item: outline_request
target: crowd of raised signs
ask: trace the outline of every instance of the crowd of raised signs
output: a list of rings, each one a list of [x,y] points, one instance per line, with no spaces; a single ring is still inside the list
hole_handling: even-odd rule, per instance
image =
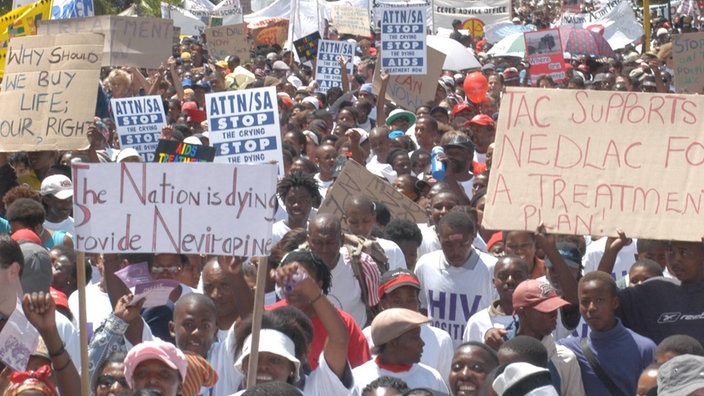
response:
[[[529,85],[527,63],[521,59],[487,57],[488,45],[455,31],[453,37],[476,50],[482,65],[481,70],[444,70],[426,104],[406,110],[382,98],[392,77],[380,70],[377,87],[372,86],[379,45],[372,38],[339,36],[332,26],[324,36],[357,43],[356,56],[338,61],[355,65],[352,74],[343,73],[343,86],[319,94],[310,65],[297,64],[293,53],[278,46],[256,46],[250,58],[209,59],[204,36],[183,38],[160,70],[104,69],[94,125],[88,130],[87,150],[0,153],[0,187],[4,209],[0,224],[0,356],[5,367],[0,379],[4,395],[81,395],[78,289],[85,287],[91,395],[448,395],[696,395],[704,393],[704,248],[700,242],[631,239],[621,232],[618,237],[550,235],[543,226],[533,231],[491,230],[483,225],[497,123],[506,86]],[[167,121],[160,138],[209,146],[205,101],[208,93],[276,86],[285,170],[277,184],[278,208],[272,227],[273,238],[259,338],[256,386],[245,387],[252,346],[252,317],[258,257],[232,257],[174,254],[87,254],[85,263],[76,262],[71,165],[82,162],[142,162],[134,149],[120,149],[109,98],[162,95]],[[537,78],[538,87],[558,89],[674,92],[671,35],[692,30],[690,16],[671,22],[654,18],[652,52],[639,53],[632,44],[618,51],[617,59],[567,58],[567,79],[556,84],[548,75]],[[317,211],[347,161],[356,161],[425,211],[428,220],[418,223],[393,217],[386,206],[361,190],[346,198],[342,217]],[[115,272],[146,262],[152,278],[178,281],[166,305],[144,308]],[[26,319],[42,337],[25,366],[17,368],[18,351],[32,342],[2,335],[15,328],[16,297],[24,293],[21,304]],[[467,73],[479,71],[488,87],[475,104],[464,91]],[[537,23],[543,14],[524,5],[514,23]],[[87,270],[87,285],[78,284],[78,265]]]

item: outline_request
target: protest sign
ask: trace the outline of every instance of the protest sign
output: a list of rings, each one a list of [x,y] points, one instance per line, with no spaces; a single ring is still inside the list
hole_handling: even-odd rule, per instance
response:
[[[39,342],[39,333],[35,328],[27,319],[22,308],[21,300],[17,299],[16,306],[14,310],[7,320],[0,332],[0,360],[15,371],[25,371],[31,354],[36,350]]]
[[[183,3],[183,8],[202,20],[206,25],[211,17],[220,17],[223,25],[229,25],[238,24],[243,22],[243,11],[239,0],[225,0],[220,2],[216,5],[209,0],[185,0]]]
[[[404,108],[413,111],[419,106],[424,105],[434,100],[438,82],[438,78],[441,74],[443,65],[445,61],[445,54],[428,46],[428,73],[425,75],[396,75],[390,76],[386,92],[386,98],[395,102]],[[373,80],[373,92],[378,95],[381,84],[379,73],[379,68],[375,68]]]
[[[158,68],[172,53],[173,21],[168,19],[139,17],[115,16],[98,16],[94,17],[77,18],[42,21],[38,24],[38,35],[54,35],[64,33],[94,32],[104,35],[104,42],[102,66],[128,66]]]
[[[245,24],[240,24],[209,28],[205,30],[208,48],[208,52],[210,56],[218,60],[224,60],[227,56],[236,55],[242,60],[246,60],[250,58],[250,53]]]
[[[146,308],[167,305],[170,294],[179,284],[178,280],[170,279],[160,279],[156,280],[152,279],[150,270],[147,262],[142,262],[129,265],[114,273],[125,285],[130,290],[134,297],[128,305],[129,306],[138,304],[140,300],[144,299],[143,308]]]
[[[581,0],[562,0],[562,11],[565,12],[579,13],[581,10]]]
[[[333,22],[335,28],[339,34],[351,34],[351,35],[367,37],[370,35],[370,25],[369,12],[367,8],[350,6],[346,5],[336,5],[332,6]]]
[[[589,30],[594,29],[603,30],[602,36],[608,41],[612,49],[617,49],[622,48],[628,44],[641,39],[644,34],[642,23],[637,20],[630,2],[626,0],[612,0],[601,4],[602,8],[586,13],[574,14],[567,12],[563,14],[559,21],[559,25],[566,24],[571,24],[578,25]]]
[[[266,45],[278,44],[282,45],[287,41],[289,26],[289,21],[287,18],[279,17],[265,19],[254,23],[248,24],[251,36],[255,44],[268,44]]]
[[[254,256],[267,255],[271,244],[271,226],[276,203],[276,167],[271,164],[240,166],[229,164],[195,163],[171,164],[140,163],[97,164],[73,164],[74,197],[75,243],[76,251],[105,253],[152,252],[194,254]]]
[[[318,43],[321,38],[320,33],[317,31],[306,36],[294,41],[294,46],[300,60],[300,63],[304,63],[313,59],[317,57],[316,56],[318,51]]]
[[[483,224],[486,229],[534,231],[542,221],[551,233],[582,235],[616,235],[616,229],[621,228],[630,237],[699,241],[704,233],[704,215],[701,204],[704,197],[704,173],[701,168],[704,164],[704,124],[702,120],[704,98],[697,96],[624,92],[553,90],[508,88],[502,100]]]
[[[94,15],[93,0],[53,0],[51,15],[51,19],[59,19],[83,17],[89,17]]]
[[[385,203],[393,219],[403,219],[419,223],[425,223],[429,220],[423,209],[414,202],[396,190],[386,181],[369,172],[366,168],[353,160],[347,160],[340,174],[330,189],[317,213],[332,213],[342,218],[345,206],[353,196],[362,193],[373,200]]]
[[[41,0],[34,2],[30,2],[15,9],[1,16],[0,17],[0,78],[2,77],[6,59],[7,49],[11,38],[33,35],[36,35],[36,23],[41,20],[45,20],[51,18],[51,12],[52,0]]]
[[[463,28],[469,29],[471,25],[475,25],[475,22],[468,22],[472,19],[478,19],[485,25],[506,21],[510,22],[511,18],[511,2],[508,0],[480,0],[468,2],[463,0],[433,0],[434,22],[436,27],[448,27],[452,26],[452,20],[459,19],[462,23]]]
[[[65,150],[80,149],[88,146],[86,135],[94,116],[101,60],[102,36],[88,33],[60,35],[48,37],[32,36],[14,38],[10,43],[0,101],[0,151],[14,151]]]
[[[346,57],[348,61],[346,65],[348,77],[353,75],[353,61],[355,48],[354,44],[344,41],[320,40],[318,46],[318,50],[315,77],[318,84],[317,92],[325,92],[332,87],[337,87],[342,88],[342,69],[338,60],[341,56]]]
[[[254,164],[274,161],[278,163],[280,174],[283,175],[283,164],[282,143],[278,112],[278,104],[275,86],[262,88],[206,94],[206,101],[207,118],[211,144],[216,150],[215,162],[224,163],[247,164]]]
[[[406,75],[427,74],[427,51],[426,40],[425,7],[404,7],[400,8],[381,8],[381,42],[382,46],[381,55],[382,67],[388,74],[395,75],[402,74]]]
[[[215,148],[203,145],[195,145],[183,142],[160,139],[156,151],[155,162],[165,163],[180,162],[212,162],[215,155]]]
[[[674,64],[674,77],[676,92],[681,93],[685,93],[700,94],[704,93],[704,68],[702,66],[704,59],[704,32],[682,34],[674,35],[673,39],[672,52]]]
[[[134,148],[140,155],[143,161],[150,162],[154,161],[155,152],[161,131],[166,124],[165,114],[161,97],[157,95],[143,96],[115,99],[111,99],[112,108],[120,141],[120,148]]]
[[[529,70],[532,86],[537,86],[537,79],[542,75],[549,75],[556,82],[562,82],[567,77],[564,68],[564,57],[558,29],[546,29],[538,31],[524,32],[524,37],[526,52],[526,59],[530,65]]]

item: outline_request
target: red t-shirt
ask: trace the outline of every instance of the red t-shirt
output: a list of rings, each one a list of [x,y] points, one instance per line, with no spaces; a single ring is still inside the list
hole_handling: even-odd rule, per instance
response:
[[[363,364],[371,359],[368,343],[361,330],[351,316],[338,308],[337,310],[348,330],[348,352],[347,357],[351,367],[354,368]],[[323,350],[327,337],[327,333],[319,317],[311,318],[314,332],[314,336],[309,357],[309,363],[312,369],[317,368],[320,354]],[[271,310],[288,305],[287,300],[282,300],[265,307],[267,310]]]

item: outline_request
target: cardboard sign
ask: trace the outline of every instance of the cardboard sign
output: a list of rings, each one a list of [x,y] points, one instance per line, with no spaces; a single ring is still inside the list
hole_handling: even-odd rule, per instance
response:
[[[386,98],[395,102],[405,109],[415,112],[416,108],[434,100],[436,90],[438,83],[438,79],[442,71],[442,66],[445,61],[445,54],[442,53],[428,46],[428,71],[427,75],[396,75],[390,76],[388,86],[387,84]],[[373,80],[373,92],[378,95],[381,84],[379,73],[379,68],[375,68]]]
[[[318,92],[325,92],[332,87],[338,87],[342,88],[342,68],[339,63],[338,59],[342,56],[346,57],[349,61],[346,66],[348,77],[353,75],[353,60],[355,48],[354,44],[344,41],[320,40],[318,43],[318,50],[315,77],[318,84]]]
[[[137,163],[105,164],[86,164],[73,165],[74,193],[75,245],[77,251],[109,253],[148,252],[246,256],[267,255],[271,244],[271,228],[276,199],[276,167],[271,164],[244,166],[202,163],[173,164]]]
[[[698,32],[676,35],[673,36],[673,45],[674,77],[676,92],[681,93],[685,93],[700,94],[704,93],[704,70],[701,66],[704,59],[702,55],[704,52],[704,32]]]
[[[333,23],[335,28],[339,34],[351,34],[351,35],[367,37],[370,35],[370,26],[369,11],[367,8],[342,5],[332,5]]]
[[[528,89],[509,88],[503,97],[483,221],[486,229],[534,231],[542,221],[552,233],[583,235],[616,235],[616,229],[621,228],[630,237],[676,240],[700,241],[704,231],[704,212],[702,207],[704,176],[704,125],[702,119],[704,100],[701,96],[623,92]]]
[[[224,26],[220,27],[213,27],[205,30],[207,41],[209,55],[218,60],[224,60],[227,56],[234,55],[238,56],[243,60],[249,59],[250,53],[245,24],[241,24]]]
[[[524,37],[526,52],[526,58],[530,65],[529,69],[532,85],[537,87],[537,79],[542,75],[546,74],[552,77],[553,81],[558,82],[563,82],[566,78],[566,74],[564,68],[564,57],[558,29],[546,29],[538,31],[524,32]]]
[[[119,16],[99,16],[93,17],[40,21],[38,28],[38,34],[51,36],[62,33],[92,32],[104,34],[104,55],[102,61],[102,66],[129,66],[153,68],[158,68],[172,53],[173,21],[168,19]]]
[[[208,128],[210,135],[210,143],[216,150],[215,162],[241,164],[256,164],[274,161],[279,164],[280,174],[284,175],[281,132],[279,124],[278,105],[275,86],[262,88],[206,94],[206,105]]]
[[[260,21],[255,24],[248,24],[251,34],[251,36],[255,44],[268,44],[266,45],[278,44],[283,45],[288,39],[289,21],[287,18],[277,17],[275,18],[270,18]]]
[[[23,5],[1,16],[0,17],[0,77],[3,77],[4,68],[6,61],[7,49],[11,38],[33,35],[37,32],[36,25],[38,21],[50,19],[51,15],[52,0],[40,0],[35,2],[33,1]]]
[[[373,200],[383,202],[391,213],[392,218],[409,220],[418,223],[426,223],[429,219],[422,208],[405,196],[397,191],[386,181],[369,172],[365,167],[351,159],[346,161],[341,173],[333,184],[319,209],[317,213],[333,213],[341,218],[344,213],[345,204],[352,196],[363,193]]]
[[[161,139],[159,142],[156,151],[155,162],[165,163],[182,162],[212,162],[215,155],[215,148],[209,146],[199,145],[194,145],[182,142]]]
[[[31,36],[14,38],[10,43],[0,99],[0,151],[10,151],[69,150],[85,148],[88,144],[86,136],[90,122],[94,120],[94,115],[102,52],[102,36],[88,33],[51,36],[52,37]]]
[[[321,34],[317,31],[313,33],[294,41],[294,46],[299,57],[301,63],[304,63],[313,59],[317,57],[316,56],[318,51],[318,43],[321,38]]]
[[[161,131],[166,124],[166,120],[162,98],[158,95],[135,97],[116,99],[111,99],[112,108],[120,141],[120,148],[134,148],[140,155],[145,162],[153,162]]]
[[[403,8],[381,8],[381,65],[386,72],[392,75],[404,75],[427,74],[426,21],[426,7],[407,7]]]

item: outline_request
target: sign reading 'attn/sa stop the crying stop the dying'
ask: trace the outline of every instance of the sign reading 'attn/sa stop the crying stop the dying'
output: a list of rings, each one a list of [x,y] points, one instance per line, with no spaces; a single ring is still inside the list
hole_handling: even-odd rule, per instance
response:
[[[699,241],[704,233],[704,116],[704,97],[693,95],[659,94],[602,91],[522,89],[507,89],[503,98],[497,131],[483,224],[486,229],[534,230],[543,222],[551,232],[582,235],[615,235],[618,227],[633,237]]]

